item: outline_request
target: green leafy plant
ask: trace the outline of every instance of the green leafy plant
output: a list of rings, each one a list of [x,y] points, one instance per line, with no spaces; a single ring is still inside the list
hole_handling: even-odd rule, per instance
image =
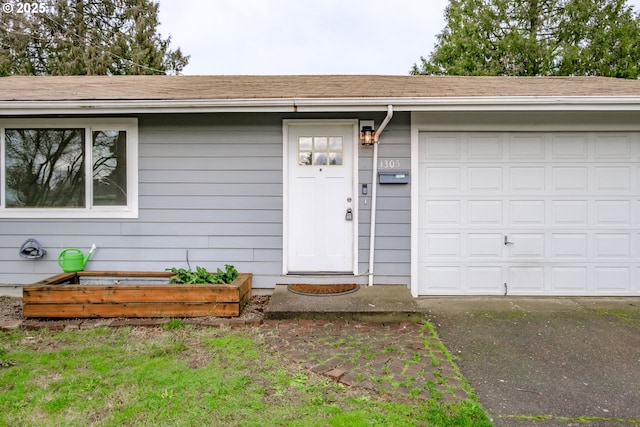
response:
[[[229,284],[237,278],[239,274],[233,265],[225,264],[225,272],[219,268],[215,273],[211,273],[204,268],[196,265],[196,270],[195,272],[190,269],[167,268],[166,271],[170,271],[175,274],[170,279],[170,283],[175,284]]]

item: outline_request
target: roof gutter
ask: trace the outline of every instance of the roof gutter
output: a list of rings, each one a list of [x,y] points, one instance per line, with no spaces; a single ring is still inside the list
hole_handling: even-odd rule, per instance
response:
[[[546,96],[519,96],[515,97],[433,97],[371,98],[298,98],[256,99],[168,99],[129,100],[125,99],[113,100],[0,100],[0,115],[40,115],[67,114],[71,115],[104,114],[179,113],[239,112],[341,112],[386,111],[388,105],[393,105],[395,111],[521,111],[619,111],[623,110],[640,111],[640,96],[619,96],[615,97],[595,96],[550,97]]]

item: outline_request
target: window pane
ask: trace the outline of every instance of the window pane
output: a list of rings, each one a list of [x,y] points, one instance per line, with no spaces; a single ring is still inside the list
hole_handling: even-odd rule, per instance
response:
[[[329,150],[332,151],[342,151],[343,144],[342,137],[330,137],[329,142]]]
[[[93,142],[92,146],[93,162],[93,204],[97,206],[127,205],[126,131],[108,130],[106,131],[94,131],[92,136]]]
[[[85,207],[84,129],[5,129],[6,206],[10,208],[67,207]]]
[[[314,153],[314,165],[327,165],[327,154],[325,153]]]
[[[298,165],[312,165],[312,153],[310,152],[300,152],[299,155]]]
[[[327,137],[314,137],[314,151],[326,151],[327,149]]]
[[[332,165],[342,165],[342,154],[341,152],[339,153],[329,153],[329,164]]]
[[[312,138],[310,137],[300,137],[299,140],[299,151],[311,151],[312,149]]]

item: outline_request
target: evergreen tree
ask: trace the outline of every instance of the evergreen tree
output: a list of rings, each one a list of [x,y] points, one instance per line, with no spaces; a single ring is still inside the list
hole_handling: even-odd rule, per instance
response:
[[[4,0],[13,5],[14,13],[1,13],[0,18],[0,75],[109,75],[132,74],[179,74],[188,63],[189,57],[182,54],[181,49],[169,50],[171,38],[163,38],[158,32],[158,4],[151,0],[58,0],[50,4],[46,2],[41,10],[28,13],[16,13],[19,1]]]
[[[435,48],[428,58],[421,57],[420,64],[413,64],[411,74],[464,75],[514,75],[518,76],[581,75],[595,75],[638,79],[640,72],[640,20],[625,0],[451,0],[445,11],[446,27],[438,36]]]

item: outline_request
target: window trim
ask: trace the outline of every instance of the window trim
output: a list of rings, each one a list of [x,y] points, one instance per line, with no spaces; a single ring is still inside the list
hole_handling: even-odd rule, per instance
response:
[[[0,119],[0,218],[36,218],[40,219],[49,218],[75,219],[88,218],[138,218],[138,118],[71,118],[51,119],[33,118],[35,119]],[[41,129],[48,128],[83,128],[85,132],[86,159],[90,159],[92,154],[93,131],[110,130],[127,131],[127,145],[126,149],[127,163],[127,206],[93,206],[93,192],[92,165],[90,161],[85,161],[85,173],[87,178],[85,184],[86,192],[85,197],[87,202],[85,207],[81,208],[7,208],[5,197],[6,192],[5,153],[5,132],[7,128]]]

